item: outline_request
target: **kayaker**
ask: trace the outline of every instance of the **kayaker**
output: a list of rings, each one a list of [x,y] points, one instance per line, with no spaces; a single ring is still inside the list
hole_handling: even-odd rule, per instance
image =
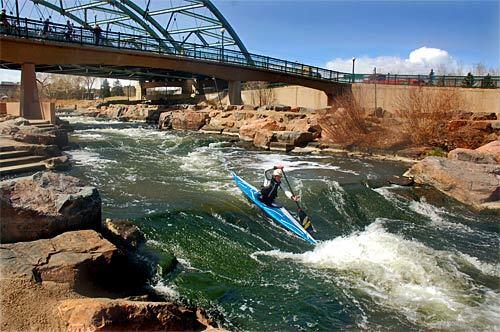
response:
[[[300,201],[300,195],[293,195],[290,191],[286,190],[281,187],[281,180],[283,176],[283,166],[279,165],[265,171],[265,178],[263,186],[261,192],[260,200],[267,205],[272,205],[278,194],[278,189],[282,189],[288,198],[294,201]]]

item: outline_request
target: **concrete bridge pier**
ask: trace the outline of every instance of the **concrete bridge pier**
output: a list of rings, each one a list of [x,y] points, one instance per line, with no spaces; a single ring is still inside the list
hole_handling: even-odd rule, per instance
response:
[[[36,77],[35,66],[33,63],[22,63],[21,74],[20,99],[20,115],[27,119],[44,119],[39,99]]]
[[[242,105],[241,86],[241,81],[228,81],[228,93],[229,103],[232,105]]]

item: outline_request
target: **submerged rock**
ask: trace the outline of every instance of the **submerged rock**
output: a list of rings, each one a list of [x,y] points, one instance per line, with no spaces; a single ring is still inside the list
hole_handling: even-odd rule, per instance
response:
[[[99,229],[101,220],[101,201],[97,188],[84,185],[82,181],[74,177],[52,172],[39,172],[33,175],[0,182],[0,195],[2,219],[1,225],[0,242],[4,243],[20,241],[29,241],[53,236],[70,230],[87,229]]]
[[[58,311],[61,317],[66,322],[67,331],[107,331],[112,330],[139,331],[198,331],[205,330],[210,327],[212,323],[208,319],[203,311],[199,309],[192,309],[168,302],[144,302],[124,300],[115,300],[100,298],[94,299],[73,299],[62,301],[58,307]]]

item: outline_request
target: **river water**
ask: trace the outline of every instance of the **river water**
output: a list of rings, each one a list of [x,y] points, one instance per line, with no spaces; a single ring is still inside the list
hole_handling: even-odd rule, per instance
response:
[[[176,255],[180,263],[176,270],[159,279],[156,287],[159,291],[220,311],[225,318],[225,327],[236,330],[308,330],[375,329],[419,330],[423,329],[470,330],[494,330],[500,327],[500,300],[499,225],[494,214],[478,213],[430,188],[387,186],[386,180],[405,171],[408,165],[392,162],[318,155],[291,155],[246,149],[232,143],[230,138],[188,132],[158,131],[139,123],[123,123],[78,117],[67,117],[76,129],[70,139],[81,147],[69,152],[76,163],[70,174],[98,187],[103,201],[103,217],[126,218],[135,221],[148,237],[148,244],[155,252]],[[292,185],[302,196],[302,203],[313,221],[319,245],[312,246],[293,236],[266,218],[246,200],[231,179],[230,172],[234,171],[257,187],[262,180],[264,170],[278,163],[284,164]],[[292,209],[290,202],[283,202]]]

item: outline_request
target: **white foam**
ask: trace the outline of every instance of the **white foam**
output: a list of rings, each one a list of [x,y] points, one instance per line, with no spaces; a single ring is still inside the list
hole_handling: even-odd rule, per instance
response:
[[[90,150],[86,148],[78,150],[73,150],[66,152],[74,161],[76,165],[85,166],[91,166],[95,168],[103,168],[107,164],[114,163],[118,162],[115,160],[111,160],[103,158],[96,152]]]
[[[81,123],[82,124],[115,124],[124,123],[117,120],[102,119],[92,118],[94,117],[78,116],[60,116],[59,119],[67,121],[71,124]]]
[[[332,170],[346,173],[350,173],[356,175],[360,174],[352,170],[346,170],[337,165],[326,162],[320,162],[322,160],[331,158],[327,156],[299,156],[279,154],[265,153],[256,153],[251,156],[253,157],[249,162],[249,166],[255,169],[266,170],[271,168],[279,164],[283,165],[287,171],[303,170],[322,169]],[[310,159],[321,160],[319,161],[314,161]]]
[[[470,256],[466,254],[460,253],[460,256],[464,259],[470,264],[474,266],[476,269],[480,270],[483,274],[492,276],[500,278],[500,264],[482,262],[476,257]]]
[[[366,293],[379,305],[402,313],[409,320],[429,328],[462,328],[467,325],[470,329],[497,327],[500,322],[500,304],[494,292],[489,290],[483,293],[479,290],[481,286],[470,287],[471,279],[459,270],[454,259],[456,255],[449,252],[433,250],[418,242],[405,239],[400,236],[386,232],[383,227],[383,220],[377,220],[363,231],[346,237],[341,237],[318,244],[314,250],[299,254],[277,251],[259,252],[254,255],[264,255],[282,259],[289,259],[323,271],[327,278],[344,278],[355,288]]]
[[[167,296],[172,299],[177,299],[181,298],[179,293],[174,285],[168,285],[163,282],[163,280],[159,280],[153,287],[156,291],[162,294]]]
[[[96,133],[88,133],[81,131],[76,131],[71,135],[81,139],[90,141],[105,140],[105,138],[103,135]]]

